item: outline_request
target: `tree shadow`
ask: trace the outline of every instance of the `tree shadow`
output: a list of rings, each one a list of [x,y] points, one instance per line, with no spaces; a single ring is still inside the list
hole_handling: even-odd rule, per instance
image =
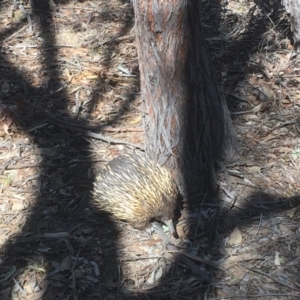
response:
[[[44,299],[61,299],[67,294],[76,299],[89,299],[114,297],[118,299],[136,298],[143,299],[192,299],[204,296],[208,286],[213,285],[213,278],[206,273],[215,271],[213,267],[205,267],[193,259],[201,254],[199,248],[191,260],[187,255],[179,254],[176,260],[171,264],[170,271],[160,279],[157,287],[135,295],[126,295],[127,290],[120,272],[118,257],[118,241],[120,232],[114,221],[104,214],[99,216],[94,214],[88,202],[89,195],[94,177],[91,173],[93,161],[89,145],[80,132],[49,119],[45,123],[45,114],[38,113],[27,103],[39,106],[44,105],[52,111],[66,111],[68,107],[68,99],[59,76],[57,57],[57,50],[54,46],[54,37],[51,30],[53,17],[49,1],[34,1],[34,15],[39,21],[42,43],[42,58],[45,72],[49,80],[45,89],[36,89],[19,73],[17,82],[23,82],[26,88],[19,84],[14,98],[5,99],[4,104],[11,105],[19,101],[26,104],[20,115],[25,122],[23,130],[38,128],[28,131],[41,157],[38,174],[39,186],[34,200],[30,201],[26,223],[19,233],[9,240],[2,249],[1,273],[7,274],[14,271],[12,276],[0,282],[0,289],[11,288],[20,289],[14,280],[24,280],[23,275],[26,270],[28,278],[33,278],[37,267],[45,279],[42,286],[46,292],[40,296]],[[242,213],[234,212],[237,216],[236,221],[227,226],[220,225],[220,220],[205,219],[201,213],[202,207],[211,205],[212,209],[218,209],[218,200],[210,203],[201,204],[197,213],[193,213],[188,226],[194,237],[190,239],[194,246],[204,232],[209,239],[220,234],[220,226],[225,234],[244,222],[239,217]],[[232,51],[245,52],[234,66],[239,67],[247,63],[250,53],[255,50],[248,45],[249,36],[245,34],[245,38],[232,44]],[[258,39],[265,31],[264,21],[253,19],[251,24],[258,22],[257,29],[249,31]],[[260,204],[255,204],[252,199],[243,210],[251,210],[251,216],[261,214]],[[120,110],[119,117],[135,97],[130,94]],[[109,66],[114,44],[109,44],[106,64]],[[215,31],[218,26],[221,8],[218,3],[214,3],[217,7]],[[97,271],[96,265],[101,266],[100,279],[94,280],[92,274]],[[130,26],[130,19],[127,24],[116,36],[127,33]],[[18,73],[2,58],[1,65],[9,66],[11,74]],[[1,36],[1,40],[7,38],[15,30],[10,29]],[[64,121],[74,124],[74,117],[64,115]],[[88,106],[90,111],[97,100],[97,92]],[[224,59],[228,66],[232,66],[232,57]],[[117,116],[104,125],[113,124],[118,117]],[[242,74],[242,69],[234,70],[238,75]],[[201,250],[209,252],[209,244],[206,248]],[[38,126],[42,124],[47,124],[39,130]],[[30,116],[35,116],[30,118],[30,124],[26,123]],[[233,72],[229,67],[228,76]],[[259,195],[253,195],[253,199],[257,199]],[[84,119],[79,121],[85,126]],[[253,42],[253,47],[258,46]],[[190,280],[190,285],[185,284]],[[162,257],[160,261],[166,260]]]
[[[34,179],[38,182],[33,194],[27,202],[28,204],[25,223],[12,238],[7,241],[1,250],[2,259],[0,264],[1,274],[0,288],[3,298],[9,295],[11,291],[27,294],[17,282],[32,281],[37,294],[44,299],[65,299],[65,294],[74,299],[93,299],[110,294],[110,290],[115,288],[120,276],[117,260],[118,229],[113,221],[104,214],[95,214],[89,203],[90,193],[94,179],[93,164],[100,159],[90,159],[95,155],[90,150],[89,143],[74,125],[75,118],[65,113],[69,108],[69,100],[65,89],[66,85],[60,78],[58,49],[55,45],[53,9],[48,0],[32,2],[32,15],[39,34],[41,57],[45,82],[38,88],[34,87],[2,57],[1,66],[7,66],[6,77],[1,81],[8,80],[14,85],[14,92],[2,102],[12,113],[14,120],[28,135],[33,144],[35,163],[37,174]],[[134,100],[134,94],[129,94],[121,105],[119,114],[97,127],[87,127],[99,131],[105,125],[113,124],[128,109],[130,102]],[[99,89],[95,87],[88,107],[89,113],[98,100]],[[3,41],[24,24],[20,24],[19,27],[13,27],[0,35]],[[98,271],[106,286],[100,284],[98,280],[87,276]],[[125,23],[125,27],[120,29],[118,36],[127,32],[129,23]],[[78,120],[82,130],[88,131],[85,127],[85,119]],[[106,65],[110,65],[111,54],[106,57]],[[114,43],[110,43],[108,53],[113,51]]]
[[[160,295],[161,299],[200,299],[204,299],[210,288],[218,284],[211,275],[220,268],[221,264],[214,265],[206,258],[210,256],[214,257],[214,261],[221,260],[226,254],[225,252],[213,253],[212,249],[224,249],[224,242],[219,236],[229,236],[236,226],[240,227],[250,223],[259,222],[260,218],[269,219],[271,213],[276,214],[298,205],[300,198],[296,196],[289,198],[275,196],[257,188],[257,192],[247,196],[246,203],[238,207],[233,199],[231,206],[226,204],[221,197],[209,195],[191,196],[192,200],[188,199],[189,207],[194,207],[195,199],[199,206],[187,217],[189,232],[188,237],[191,243],[183,248],[181,253],[177,247],[177,259],[174,263],[174,268],[171,272],[181,272],[181,280],[175,280],[171,284],[169,280],[174,273],[168,273],[161,279],[160,284],[151,290],[147,295]],[[255,53],[259,48],[270,23],[280,28],[282,32],[289,31],[288,36],[292,42],[292,38],[287,20],[282,18],[282,7],[280,1],[265,2],[257,1],[255,7],[259,7],[261,14],[254,14],[254,8],[250,9],[248,14],[249,18],[242,20],[240,31],[227,36],[221,37],[219,32],[223,9],[218,1],[207,1],[202,3],[207,6],[203,18],[203,33],[209,46],[205,54],[209,52],[216,70],[219,83],[222,87],[231,113],[238,110],[236,103],[230,98],[230,94],[241,79],[245,77],[245,70],[251,73],[250,66],[254,70],[263,70],[263,66],[258,64],[254,65],[250,60],[251,54]],[[234,29],[234,23],[239,19],[234,14],[227,19],[227,33]],[[211,160],[218,160],[218,147],[212,154]],[[192,277],[193,281],[193,287],[186,288],[185,283]],[[209,135],[219,134],[215,129],[211,129]],[[164,296],[162,288],[169,291],[168,296]],[[221,168],[219,162],[215,169]],[[223,51],[214,51],[217,49],[223,49]],[[215,120],[221,120],[217,116]],[[196,254],[192,255],[193,250]]]

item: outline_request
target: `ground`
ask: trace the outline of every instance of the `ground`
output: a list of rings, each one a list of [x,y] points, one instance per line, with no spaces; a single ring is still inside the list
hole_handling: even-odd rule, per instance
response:
[[[174,245],[165,247],[158,236],[151,237],[119,220],[115,220],[94,210],[89,201],[94,177],[103,164],[120,154],[143,150],[143,138],[137,54],[134,39],[133,5],[128,1],[115,0],[109,1],[89,1],[55,1],[47,8],[47,1],[37,1],[38,7],[30,7],[27,2],[15,7],[12,1],[2,1],[0,15],[1,56],[0,61],[0,128],[0,299],[282,299],[300,299],[299,199],[297,195],[300,184],[299,173],[300,152],[299,143],[300,69],[299,56],[293,48],[288,16],[277,1],[203,1],[203,27],[218,78],[227,102],[239,140],[240,148],[236,162],[216,162],[219,195],[208,204],[203,202],[195,211],[183,212],[177,222],[178,239],[172,238]],[[33,13],[27,18],[22,9]]]

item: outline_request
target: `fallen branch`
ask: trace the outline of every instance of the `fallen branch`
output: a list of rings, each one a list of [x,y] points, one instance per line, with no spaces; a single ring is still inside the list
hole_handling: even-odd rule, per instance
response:
[[[53,124],[57,126],[77,131],[78,132],[85,136],[87,136],[96,139],[101,140],[110,144],[122,144],[133,148],[137,148],[143,150],[144,150],[144,146],[143,145],[135,144],[125,141],[108,137],[98,133],[91,132],[90,130],[100,130],[98,129],[102,127],[96,127],[84,125],[75,124],[60,120],[51,115],[50,113],[43,109],[33,104],[26,101],[24,101],[25,104],[34,109],[39,111],[48,117],[49,121]]]

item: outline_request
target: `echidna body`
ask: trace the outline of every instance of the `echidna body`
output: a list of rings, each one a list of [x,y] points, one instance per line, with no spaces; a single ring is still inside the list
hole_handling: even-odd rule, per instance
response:
[[[118,218],[126,221],[138,229],[148,229],[151,225],[151,221],[155,220],[164,222],[169,228],[171,233],[175,232],[172,220],[176,206],[178,191],[177,187],[168,169],[159,165],[158,164],[142,155],[122,155],[109,162],[95,179],[93,195],[95,206],[113,215]]]

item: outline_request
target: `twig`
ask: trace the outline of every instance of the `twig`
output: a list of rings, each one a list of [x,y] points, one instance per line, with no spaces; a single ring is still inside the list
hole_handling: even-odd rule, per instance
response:
[[[191,272],[203,281],[210,284],[216,284],[216,281],[215,283],[214,279],[208,277],[208,273],[204,270],[202,270],[197,266],[188,258],[183,255],[180,255],[179,259],[189,268],[190,268]]]
[[[12,159],[10,160],[4,164],[5,165],[1,168],[0,169],[0,176],[7,168],[8,170],[8,165],[11,164],[9,163],[15,159]]]
[[[224,270],[222,268],[215,263],[206,259],[203,259],[192,254],[185,252],[180,252],[180,250],[168,250],[165,252],[175,253],[186,256],[187,257],[191,259],[205,264],[213,267],[220,270]]]
[[[291,125],[298,123],[299,123],[299,120],[293,120],[285,122],[284,123],[277,125],[270,130],[269,133],[269,134],[274,131],[281,128],[286,126]]]
[[[36,163],[30,164],[24,164],[9,166],[6,167],[7,170],[21,169],[35,167],[55,167],[68,166],[73,164],[86,163],[106,162],[107,162],[107,160],[99,159],[94,159],[92,160],[78,160],[72,161],[65,163],[56,164],[44,163],[41,161]]]
[[[29,24],[26,25],[16,32],[8,37],[2,41],[2,45],[3,44],[17,35],[29,26]]]
[[[300,291],[300,289],[298,289],[294,287],[280,281],[276,279],[270,275],[261,271],[260,271],[256,269],[252,269],[252,271],[260,274],[269,278],[275,282],[286,287],[295,291]],[[300,295],[299,296],[300,298]]]
[[[99,131],[99,127],[95,127],[83,125],[73,124],[65,121],[59,120],[43,109],[26,101],[24,101],[27,105],[39,111],[47,116],[52,123],[58,126],[77,131],[84,135],[92,138],[101,140],[110,144],[123,144],[131,147],[136,148],[143,150],[144,150],[144,146],[143,145],[135,144],[125,141],[108,137],[105,136],[99,133],[94,133],[87,130],[98,129]]]
[[[255,232],[254,237],[256,237],[260,229],[262,222],[262,214],[260,214],[260,220],[256,233]]]
[[[103,136],[102,134],[92,133],[94,132],[89,132],[85,131],[77,130],[86,136],[101,140],[106,142],[110,144],[123,144],[131,147],[136,148],[143,150],[145,150],[144,146],[143,145],[135,144],[121,140]]]
[[[74,272],[77,263],[80,251],[79,249],[76,256],[76,259],[75,257],[74,262],[71,269],[72,279],[72,285],[73,295],[74,299],[78,299],[78,293],[76,283],[76,279],[75,270]]]
[[[101,130],[105,132],[143,132],[143,129],[138,127],[137,128],[133,127],[116,127],[104,126]]]
[[[102,42],[100,42],[98,43],[99,47],[101,45],[109,44],[115,42],[120,42],[126,39],[132,39],[134,38],[134,34],[130,34],[123,36],[119,36],[119,35],[117,36]],[[99,39],[97,38],[99,37],[96,38],[89,43],[91,43]]]
[[[287,297],[296,298],[300,298],[300,295],[294,294],[293,293],[279,294],[273,293],[275,294],[261,294],[251,295],[247,294],[243,295],[237,295],[233,296],[231,295],[227,297],[221,296],[223,297],[214,298],[210,298],[210,300],[215,300],[232,299],[240,299],[257,298],[261,298],[266,299],[266,297],[279,297],[280,300],[282,296],[283,297]]]

